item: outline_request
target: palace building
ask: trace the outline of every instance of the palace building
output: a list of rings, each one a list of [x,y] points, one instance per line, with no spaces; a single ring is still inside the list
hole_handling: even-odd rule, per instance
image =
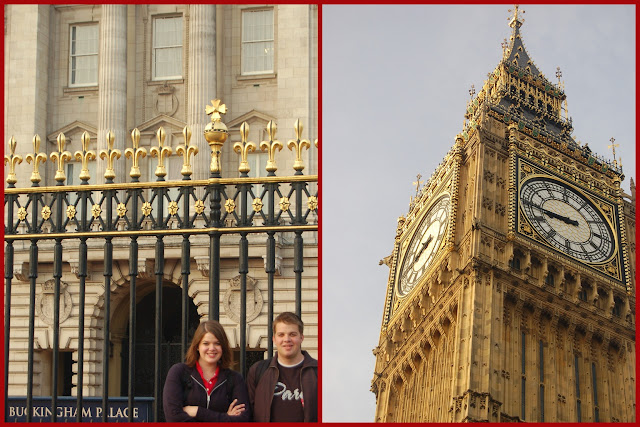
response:
[[[631,196],[620,189],[624,177],[619,162],[606,160],[572,138],[572,121],[563,113],[566,96],[562,86],[548,80],[525,49],[520,30],[523,22],[517,5],[510,23],[512,30],[510,41],[503,46],[503,58],[467,106],[465,126],[457,136],[448,154],[409,206],[408,213],[399,218],[391,256],[385,260],[390,269],[372,387],[376,400],[376,422],[635,422],[636,404],[635,301],[635,184],[631,181]]]
[[[163,373],[182,358],[184,333],[193,331],[201,319],[216,318],[224,325],[237,361],[246,357],[247,366],[271,352],[270,317],[284,311],[299,311],[305,324],[305,349],[317,358],[318,342],[318,16],[316,5],[5,5],[5,95],[4,124],[6,185],[5,190],[5,303],[7,388],[8,396],[77,395],[80,387],[84,396],[127,396],[133,387],[136,396],[152,396],[158,383],[153,354],[159,347]],[[209,139],[209,126],[224,136],[221,144]],[[130,379],[131,356],[136,358],[135,378]],[[161,333],[156,312],[161,307]]]

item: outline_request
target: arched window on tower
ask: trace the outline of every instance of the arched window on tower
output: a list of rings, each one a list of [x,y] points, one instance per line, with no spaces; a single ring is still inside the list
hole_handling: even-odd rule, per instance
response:
[[[515,248],[513,255],[513,256],[509,261],[509,267],[514,270],[519,271],[521,270],[521,261],[524,257],[524,256],[520,250],[516,249]]]
[[[613,315],[618,318],[622,317],[622,314],[624,303],[620,297],[616,296],[614,298]]]
[[[548,272],[545,278],[545,284],[552,287],[555,287],[555,269],[552,267],[550,267]]]

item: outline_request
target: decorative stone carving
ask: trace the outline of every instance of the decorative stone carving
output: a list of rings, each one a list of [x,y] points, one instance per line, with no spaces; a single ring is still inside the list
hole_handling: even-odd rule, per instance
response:
[[[42,284],[42,290],[40,294],[36,295],[35,307],[37,316],[47,325],[53,325],[54,319],[54,294],[55,280],[51,279]],[[65,282],[60,282],[60,315],[59,319],[60,325],[69,318],[73,307],[71,295],[67,289],[68,284]]]
[[[209,277],[209,256],[202,256],[198,257],[195,257],[195,259],[198,271],[200,271],[203,277]]]
[[[172,116],[177,112],[179,106],[179,102],[177,97],[175,94],[175,87],[170,85],[165,81],[164,85],[158,87],[157,91],[156,100],[154,107],[154,111],[156,115],[162,114]]]
[[[229,281],[229,287],[224,298],[224,306],[226,315],[236,323],[240,323],[240,308],[241,294],[240,290],[241,284],[241,276],[239,274]],[[264,302],[261,291],[257,288],[257,279],[247,275],[247,296],[246,319],[247,323],[252,321],[257,318],[261,311]]]
[[[13,268],[14,277],[18,280],[20,281],[27,282],[29,281],[27,274],[28,270],[28,264],[21,262],[17,262],[19,263],[14,263]]]
[[[76,275],[77,278],[79,279],[78,273],[80,272],[80,265],[77,259],[70,259],[69,261],[69,265],[71,268],[71,272]],[[86,280],[91,280],[91,269],[87,267],[87,276]]]

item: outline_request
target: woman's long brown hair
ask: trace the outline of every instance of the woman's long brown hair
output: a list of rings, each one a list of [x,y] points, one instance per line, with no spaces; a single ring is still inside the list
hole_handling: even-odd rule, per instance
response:
[[[201,323],[198,327],[195,332],[190,346],[186,353],[185,362],[189,367],[194,367],[200,356],[198,350],[199,345],[206,333],[212,333],[217,338],[221,345],[222,349],[222,354],[218,364],[223,369],[229,368],[233,362],[233,358],[228,339],[224,330],[224,329],[220,323],[214,320],[208,320]]]

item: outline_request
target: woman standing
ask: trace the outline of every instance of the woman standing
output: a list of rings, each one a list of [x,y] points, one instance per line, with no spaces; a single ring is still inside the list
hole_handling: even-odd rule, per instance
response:
[[[223,328],[217,321],[207,320],[198,326],[186,355],[186,363],[179,363],[172,366],[167,375],[163,395],[163,404],[166,421],[171,422],[199,421],[216,422],[247,422],[251,420],[251,412],[246,385],[241,375],[229,368],[232,362],[232,356],[228,340]]]

